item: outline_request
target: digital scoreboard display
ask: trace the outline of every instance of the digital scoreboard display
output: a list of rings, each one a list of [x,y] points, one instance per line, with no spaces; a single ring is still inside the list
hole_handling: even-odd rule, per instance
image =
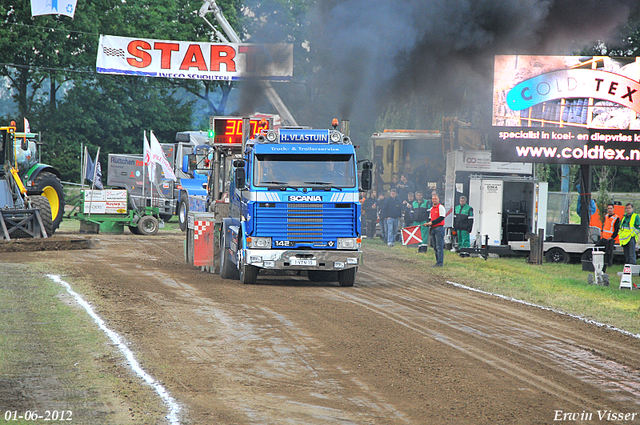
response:
[[[242,144],[243,124],[242,118],[214,118],[213,127],[213,134],[214,144]],[[262,130],[269,130],[269,120],[260,118],[262,119],[251,119],[250,122],[251,129],[250,134],[250,138],[253,139]]]

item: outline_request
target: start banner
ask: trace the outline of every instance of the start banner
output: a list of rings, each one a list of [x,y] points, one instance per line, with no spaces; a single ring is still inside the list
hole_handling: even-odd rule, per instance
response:
[[[96,66],[98,73],[152,77],[210,80],[235,81],[245,78],[256,78],[275,81],[287,81],[291,79],[293,71],[293,45],[284,43],[278,44],[251,44],[217,43],[172,41],[100,35]]]
[[[493,161],[561,163],[604,165],[640,165],[640,61],[635,57],[617,58],[602,56],[581,57],[575,56],[546,56],[506,55],[495,57],[493,104],[493,129],[491,139]]]

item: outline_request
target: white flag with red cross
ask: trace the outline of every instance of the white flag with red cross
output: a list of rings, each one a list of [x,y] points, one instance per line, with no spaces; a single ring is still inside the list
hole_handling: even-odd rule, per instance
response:
[[[421,232],[420,230],[421,226],[418,225],[402,228],[402,245],[417,244],[422,243]]]

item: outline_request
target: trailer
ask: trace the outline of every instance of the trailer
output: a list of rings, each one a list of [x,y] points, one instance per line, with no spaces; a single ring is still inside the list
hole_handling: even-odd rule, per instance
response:
[[[161,218],[159,209],[155,207],[136,205],[126,189],[105,189],[101,190],[81,189],[79,197],[71,211],[67,214],[66,218],[80,220],[80,233],[88,233],[97,234],[101,232],[120,234],[124,232],[124,228],[126,225],[133,234],[150,236],[156,234],[160,228],[164,228],[164,223]]]
[[[446,211],[453,211],[462,195],[466,196],[468,203],[474,210],[474,225],[471,234],[472,239],[479,245],[488,237],[487,243],[493,247],[507,247],[510,241],[525,241],[528,233],[536,233],[538,228],[546,227],[546,203],[547,183],[541,182],[534,178],[532,164],[496,162],[491,161],[491,151],[469,151],[458,150],[447,153],[447,167],[444,202]],[[453,213],[445,217],[445,242],[455,247],[455,242],[452,234],[453,222]]]
[[[555,263],[567,263],[571,261],[591,262],[591,253],[600,237],[600,227],[593,216],[586,240],[582,239],[581,224],[569,224],[569,193],[548,192],[548,184],[537,180],[533,174],[533,163],[494,162],[489,151],[469,151],[457,150],[447,154],[447,169],[444,206],[447,211],[452,211],[462,194],[474,209],[474,226],[470,236],[476,246],[458,251],[480,253],[481,248],[486,245],[486,252],[504,256],[525,256],[531,254],[532,239],[538,237],[539,232],[543,230],[542,251],[545,261]],[[452,248],[457,249],[452,233],[453,214],[449,214],[445,219],[446,236],[445,241]],[[623,256],[623,249],[617,244],[614,249],[614,257]],[[618,205],[618,213],[624,208]]]
[[[151,185],[148,180],[147,170],[144,164],[142,155],[130,154],[108,154],[107,185],[114,188],[126,190],[129,196],[129,206],[134,209],[150,207],[158,209],[160,218],[168,221],[176,212],[177,199],[175,195],[175,188],[178,183],[164,178],[161,167],[156,167],[156,175],[154,180],[160,183]],[[172,168],[175,169],[175,160],[176,144],[161,144],[164,154]]]

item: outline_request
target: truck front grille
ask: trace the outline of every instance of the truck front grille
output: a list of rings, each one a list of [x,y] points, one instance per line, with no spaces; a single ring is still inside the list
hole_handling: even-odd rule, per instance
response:
[[[295,203],[272,203],[267,206],[256,203],[256,219],[255,236],[269,236],[276,240],[285,240],[299,242],[322,242],[335,241],[337,237],[352,237],[356,236],[355,205],[351,204]]]

